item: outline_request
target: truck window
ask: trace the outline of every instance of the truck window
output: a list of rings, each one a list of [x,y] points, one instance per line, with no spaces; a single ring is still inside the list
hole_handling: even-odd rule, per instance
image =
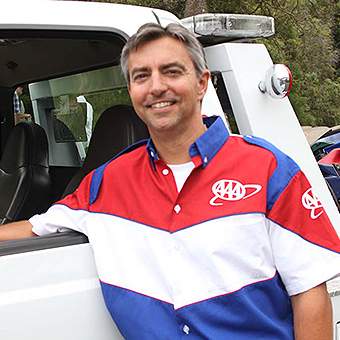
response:
[[[43,126],[48,136],[50,151],[50,166],[64,166],[79,167],[85,158],[87,150],[91,137],[93,129],[99,117],[105,109],[118,104],[131,104],[127,90],[126,83],[121,71],[120,66],[112,66],[103,69],[79,73],[74,75],[54,79],[30,84],[29,89],[34,111],[34,118],[37,123]]]

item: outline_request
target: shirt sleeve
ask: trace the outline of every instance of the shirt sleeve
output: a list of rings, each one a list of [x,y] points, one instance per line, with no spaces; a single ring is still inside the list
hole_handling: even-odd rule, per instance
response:
[[[85,177],[74,193],[69,195],[52,205],[45,213],[31,217],[28,221],[33,225],[32,231],[36,234],[40,236],[46,235],[57,232],[62,232],[72,230],[80,232],[86,235],[88,234],[86,223],[86,218],[89,212],[89,190],[93,173],[92,172]]]
[[[330,279],[339,275],[340,269],[340,240],[315,192],[311,186],[303,173],[300,171],[295,174],[276,200],[271,210],[267,213],[268,221],[269,235],[272,248],[275,265],[289,294],[293,295],[301,293],[310,289]]]
[[[19,97],[17,92],[15,90],[13,97],[13,111],[15,115],[20,114],[20,102]]]

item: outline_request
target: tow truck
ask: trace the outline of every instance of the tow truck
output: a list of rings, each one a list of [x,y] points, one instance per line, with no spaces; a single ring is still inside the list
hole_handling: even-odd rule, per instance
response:
[[[291,83],[291,75],[284,65],[274,65],[265,46],[253,41],[274,35],[274,19],[269,17],[228,14],[203,14],[180,20],[173,14],[159,9],[107,3],[48,1],[20,2],[12,1],[2,4],[0,15],[0,196],[1,225],[41,211],[64,195],[69,185],[84,168],[91,149],[91,139],[94,135],[97,122],[105,111],[113,107],[132,107],[119,64],[120,53],[126,41],[143,23],[154,22],[165,26],[173,22],[180,23],[189,29],[203,44],[212,76],[202,107],[202,115],[220,115],[227,122],[227,115],[234,115],[239,133],[255,135],[265,138],[291,156],[305,172],[320,198],[310,197],[310,209],[317,209],[321,200],[336,230],[340,231],[340,215],[308,144],[287,96]],[[90,244],[85,236],[74,232],[65,232],[37,238],[0,242],[0,338],[4,340],[75,339],[90,340],[123,339],[105,308]],[[29,197],[23,193],[24,203],[13,203],[22,190],[23,179],[4,184],[9,177],[18,175],[36,153],[28,156],[22,139],[27,129],[35,129],[42,139],[37,139],[35,133],[29,137],[31,146],[35,148],[47,179],[45,191],[33,190]],[[28,93],[24,111],[31,114],[31,122],[22,122],[14,127],[13,92],[22,85]],[[334,309],[335,339],[340,339],[337,323],[340,319],[340,302],[335,282],[335,288],[330,287]],[[17,155],[23,164],[15,168]],[[33,211],[21,209],[26,203]],[[12,173],[8,170],[8,161],[14,169]],[[8,147],[12,142],[19,147]],[[28,173],[35,167],[33,163]],[[41,152],[45,144],[47,149]]]

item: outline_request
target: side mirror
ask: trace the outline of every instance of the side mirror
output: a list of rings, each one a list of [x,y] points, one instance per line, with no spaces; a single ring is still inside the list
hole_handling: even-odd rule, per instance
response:
[[[292,78],[291,73],[289,69],[286,65],[280,64],[275,64],[268,69],[265,74],[265,79],[258,84],[259,88],[261,92],[267,92],[272,98],[276,99],[280,99],[286,97],[289,93],[291,89],[292,85]]]

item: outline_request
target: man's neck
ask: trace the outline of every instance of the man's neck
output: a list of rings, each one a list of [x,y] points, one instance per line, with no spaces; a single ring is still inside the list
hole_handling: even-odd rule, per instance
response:
[[[168,164],[182,164],[190,162],[191,158],[189,154],[189,149],[192,143],[194,143],[196,139],[202,135],[207,129],[203,123],[194,128],[188,131],[179,131],[176,135],[173,131],[165,134],[163,131],[160,135],[150,133],[159,157]]]

